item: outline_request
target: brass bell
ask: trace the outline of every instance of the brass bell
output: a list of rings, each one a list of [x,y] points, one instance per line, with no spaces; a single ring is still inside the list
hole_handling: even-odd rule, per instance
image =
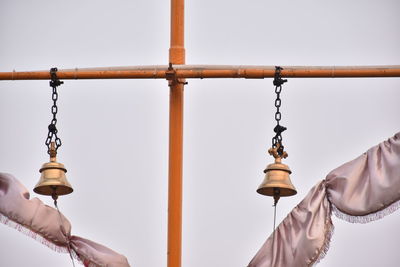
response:
[[[278,155],[276,147],[269,150],[270,154],[274,156],[275,162],[268,165],[266,169],[264,170],[265,176],[264,180],[258,188],[257,191],[260,194],[268,196],[273,196],[275,200],[275,206],[278,201],[280,197],[291,196],[296,194],[297,192],[290,179],[289,174],[291,174],[291,170],[289,169],[288,165],[281,163],[282,157],[286,158],[288,153],[284,152],[283,156]]]
[[[39,171],[40,171],[41,175],[39,182],[35,185],[34,192],[42,195],[51,195],[54,199],[58,196],[69,194],[73,192],[73,188],[67,180],[65,173],[67,172],[63,164],[56,161],[56,154],[55,145],[52,141],[50,151],[50,162],[44,163]]]

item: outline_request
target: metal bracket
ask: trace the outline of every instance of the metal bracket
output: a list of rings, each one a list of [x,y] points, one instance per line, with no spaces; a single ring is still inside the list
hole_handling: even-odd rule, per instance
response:
[[[169,86],[172,86],[176,84],[184,84],[184,85],[188,84],[188,82],[179,80],[176,73],[176,70],[173,68],[172,63],[169,63],[169,65],[168,70],[164,73],[166,74],[166,78],[168,81],[169,82]]]
[[[281,70],[283,70],[283,68],[279,66],[275,66],[275,71],[273,83],[275,87],[276,86],[278,87],[282,85],[289,80],[285,79],[282,79],[281,74]]]
[[[271,147],[268,151],[269,154],[275,158],[275,160],[280,162],[282,160],[280,159],[286,158],[288,157],[288,153],[286,151],[282,151],[282,154],[279,153],[280,144],[278,143],[276,147]]]
[[[65,82],[59,80],[57,76],[57,73],[58,69],[56,68],[51,68],[50,71],[51,80],[50,82],[50,86],[54,88],[55,87],[59,86]]]

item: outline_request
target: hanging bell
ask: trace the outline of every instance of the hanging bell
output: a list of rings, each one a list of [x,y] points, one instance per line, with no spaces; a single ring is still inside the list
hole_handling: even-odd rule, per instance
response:
[[[281,163],[281,157],[276,153],[276,149],[270,149],[269,152],[273,155],[275,159],[274,163],[268,165],[266,169],[264,170],[265,176],[264,180],[258,188],[257,191],[260,194],[268,196],[273,196],[276,204],[280,197],[291,196],[296,194],[297,192],[290,179],[289,174],[291,174],[291,170],[289,169],[288,165]],[[287,157],[286,151],[284,157]]]
[[[67,171],[62,163],[56,162],[56,154],[55,145],[52,141],[50,151],[50,162],[44,163],[39,171],[40,171],[41,175],[39,182],[35,185],[34,192],[42,195],[49,195],[55,197],[72,193],[73,189],[69,182],[68,182],[65,174]]]

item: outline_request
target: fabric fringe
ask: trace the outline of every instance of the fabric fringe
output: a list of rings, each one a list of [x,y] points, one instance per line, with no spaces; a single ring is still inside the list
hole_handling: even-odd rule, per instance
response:
[[[334,233],[334,225],[333,225],[331,217],[332,213],[332,209],[330,207],[329,209],[326,220],[325,227],[324,241],[322,247],[321,247],[317,256],[314,261],[313,259],[309,265],[310,266],[314,266],[318,264],[327,254],[330,247],[331,240]]]
[[[59,253],[69,253],[67,248],[62,246],[57,245],[35,232],[25,226],[18,223],[10,219],[6,216],[0,213],[0,222],[10,227],[15,229],[29,237],[30,237],[35,240],[55,251]]]
[[[371,222],[377,220],[381,219],[386,216],[391,214],[400,208],[400,200],[394,202],[385,208],[376,212],[372,213],[362,216],[355,216],[344,213],[338,209],[332,203],[333,212],[337,218],[338,218],[351,223],[359,223],[363,224]]]
[[[325,234],[325,238],[323,246],[321,248],[318,256],[314,262],[312,262],[310,266],[314,266],[318,264],[327,254],[330,247],[331,240],[334,233],[334,226],[331,221],[328,225],[327,223],[327,229]]]
[[[69,251],[67,247],[57,245],[45,238],[39,234],[33,231],[27,227],[20,224],[10,219],[6,216],[0,213],[0,223],[2,223],[14,229],[15,229],[29,237],[37,241],[51,249],[56,252],[61,253],[69,253]],[[82,259],[83,258],[76,254],[75,250],[71,250],[71,254],[73,258],[77,260],[80,264],[84,265],[87,267],[102,267],[88,260],[84,263]]]

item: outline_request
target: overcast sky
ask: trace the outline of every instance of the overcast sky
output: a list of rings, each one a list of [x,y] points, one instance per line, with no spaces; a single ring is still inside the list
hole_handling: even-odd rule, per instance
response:
[[[59,207],[72,223],[72,233],[107,246],[127,257],[131,265],[137,267],[155,267],[166,266],[169,89],[165,80],[67,80],[59,89],[58,130],[64,146],[59,149],[58,160],[68,168],[67,178],[75,189],[73,194],[60,198]],[[272,79],[243,80],[236,79],[190,80],[185,89],[183,244],[182,267],[245,267],[272,231],[272,200],[255,192],[263,177],[263,168],[273,160],[267,153],[273,133],[274,121],[274,95]],[[381,65],[400,64],[400,4],[397,0],[335,1],[202,0],[186,0],[186,64],[301,65]],[[37,1],[1,0],[0,5],[0,71],[46,70],[52,67],[63,68],[168,64],[170,1],[152,0],[111,1],[45,0]],[[289,129],[282,136],[290,157],[285,161],[293,171],[291,178],[298,191],[295,197],[281,199],[277,213],[279,223],[314,185],[333,169],[361,154],[371,147],[400,131],[400,78],[353,79],[290,79],[284,86],[282,96],[282,124]],[[38,169],[48,159],[44,144],[50,119],[51,91],[47,81],[0,81],[0,171],[13,174],[31,191],[31,195],[52,206],[51,198],[37,195],[32,191],[40,176]],[[318,266],[328,267],[381,266],[398,266],[400,211],[381,220],[364,225],[347,223],[332,217],[336,228],[328,255]],[[0,225],[0,266],[35,267],[71,266],[69,255],[57,253],[7,226]]]

